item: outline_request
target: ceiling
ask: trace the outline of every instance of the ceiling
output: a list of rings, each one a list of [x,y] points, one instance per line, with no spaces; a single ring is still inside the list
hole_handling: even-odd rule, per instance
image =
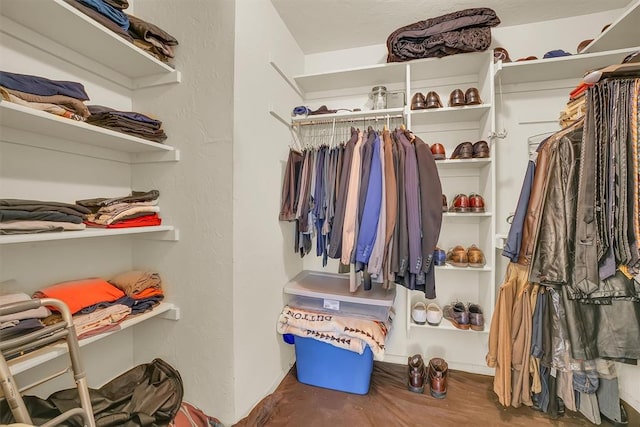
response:
[[[562,18],[622,8],[629,4],[629,0],[487,0],[481,2],[476,0],[271,0],[274,6],[305,54],[373,45],[385,43],[387,36],[400,27],[419,21],[467,8],[486,7],[493,9],[501,20],[500,26],[509,26]]]

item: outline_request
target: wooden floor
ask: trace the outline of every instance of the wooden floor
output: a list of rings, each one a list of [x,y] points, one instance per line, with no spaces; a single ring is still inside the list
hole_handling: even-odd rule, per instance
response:
[[[295,367],[287,374],[274,393],[266,397],[242,420],[236,426],[266,427],[283,426],[319,427],[338,426],[354,427],[375,426],[395,427],[406,426],[452,427],[549,426],[594,426],[580,414],[567,411],[564,416],[554,420],[543,414],[527,407],[513,408],[502,408],[492,390],[493,377],[450,370],[447,395],[445,399],[436,399],[430,396],[427,388],[423,395],[408,391],[406,385],[406,366],[375,361],[369,394],[357,395],[305,385],[298,382],[295,375]],[[640,426],[640,419],[636,413],[630,413],[629,427]],[[601,426],[612,426],[604,420]]]

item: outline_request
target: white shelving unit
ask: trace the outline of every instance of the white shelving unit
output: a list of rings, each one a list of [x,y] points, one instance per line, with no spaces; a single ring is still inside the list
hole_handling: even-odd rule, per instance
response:
[[[131,163],[141,162],[147,159],[151,161],[179,161],[179,151],[171,146],[147,140],[108,129],[73,120],[6,101],[0,101],[0,124],[3,130],[3,140],[18,144],[29,145],[47,149],[86,155]],[[48,140],[43,143],[41,135],[46,135]],[[24,133],[36,134],[30,137]],[[55,137],[54,143],[48,138]]]
[[[90,70],[120,85],[132,89],[180,82],[181,78],[180,72],[155,58],[82,13],[62,0],[3,0],[1,14],[8,19],[2,19],[1,31],[8,33],[44,50],[48,50],[69,62]]]
[[[467,330],[459,329],[454,326],[447,320],[443,318],[440,324],[436,326],[431,325],[427,324],[421,325],[417,324],[411,320],[411,328],[419,329],[438,330],[450,332],[457,332],[461,334],[488,334],[490,329],[486,328],[482,331],[476,331],[469,329]]]
[[[491,110],[491,104],[482,104],[476,105],[456,107],[445,107],[432,109],[416,110],[411,110],[411,118],[412,126],[433,123],[441,124],[446,123],[478,121]]]
[[[637,0],[628,7],[623,14],[585,48],[583,53],[601,52],[631,47],[638,47],[640,44],[640,0]]]
[[[179,318],[179,309],[174,305],[170,303],[161,303],[150,311],[133,316],[128,317],[119,324],[119,329],[79,340],[80,348],[103,339],[123,330],[127,329],[152,318],[162,316],[175,320]],[[47,346],[8,361],[8,364],[12,374],[15,375],[42,364],[68,352],[68,346],[64,343],[60,343]]]
[[[180,82],[180,72],[156,59],[61,0],[3,0],[0,12],[0,30],[4,37],[17,39],[73,65],[125,88],[132,89]],[[179,161],[179,151],[173,147],[85,123],[64,118],[9,102],[0,101],[0,130],[3,144],[25,145],[42,151],[39,155],[46,156],[47,151],[57,151],[73,157],[84,156],[85,160],[102,159],[130,164],[132,169],[138,163],[172,161]],[[171,225],[111,229],[89,228],[84,230],[31,234],[0,235],[0,245],[28,244],[35,248],[42,243],[78,239],[102,239],[116,236],[156,240],[178,241],[178,230]],[[67,352],[66,345],[52,344],[9,361],[11,372],[17,374],[47,362]],[[164,302],[148,312],[128,318],[119,324],[119,330],[127,329],[153,318],[161,317],[174,320],[179,320],[179,308],[169,302]],[[79,345],[84,346],[101,340],[118,332],[114,331],[82,339]],[[48,185],[44,179],[33,185]],[[116,169],[121,172],[127,169],[119,165]],[[20,157],[24,151],[16,150]],[[20,177],[24,182],[29,176]],[[22,246],[16,252],[23,252]],[[34,70],[33,74],[42,75]],[[101,163],[102,168],[109,167]]]

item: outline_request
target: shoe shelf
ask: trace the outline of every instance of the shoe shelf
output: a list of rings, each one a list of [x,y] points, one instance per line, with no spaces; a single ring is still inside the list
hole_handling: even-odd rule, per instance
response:
[[[638,46],[640,43],[640,0],[637,0],[626,9],[619,18],[589,44],[583,51],[583,53],[603,52],[604,51]]]
[[[496,66],[496,75],[502,84],[514,84],[569,79],[575,79],[577,83],[587,72],[621,62],[629,54],[638,48],[625,48],[611,51],[588,53],[584,53],[568,56],[527,61],[506,63],[498,62]]]
[[[90,228],[83,230],[79,230],[56,232],[50,232],[31,234],[22,234],[0,235],[0,245],[8,244],[29,243],[86,238],[98,238],[129,235],[150,235],[150,238],[156,238],[159,240],[178,241],[178,232],[173,226],[165,225],[157,226],[137,227],[114,229]],[[152,235],[157,234],[157,236]]]
[[[94,157],[103,158],[130,163],[138,163],[146,161],[179,161],[179,151],[173,147],[82,122],[66,118],[6,101],[0,101],[0,124],[3,134],[3,140],[17,144],[35,146],[51,150],[62,151]]]
[[[1,14],[10,20],[3,19],[2,23],[3,31],[45,51],[49,51],[59,57],[129,89],[135,89],[163,84],[178,83],[181,79],[180,72],[150,55],[130,42],[119,36],[62,0],[2,0]]]
[[[469,212],[462,213],[460,212],[443,212],[443,218],[447,219],[481,219],[488,218],[492,217],[492,213],[488,212],[479,213]]]
[[[419,125],[437,124],[446,123],[479,121],[483,116],[489,112],[491,108],[491,104],[474,105],[455,107],[445,107],[420,110],[411,110],[411,122],[412,126]]]
[[[447,320],[443,318],[440,324],[436,326],[431,325],[427,323],[423,325],[419,325],[412,320],[411,319],[409,324],[410,328],[421,329],[441,330],[446,331],[454,331],[464,333],[469,333],[488,334],[489,330],[485,327],[484,331],[477,331],[470,329],[459,329],[454,326]]]
[[[480,169],[490,164],[493,158],[473,158],[471,159],[454,159],[436,160],[436,165],[439,169],[460,168],[476,168]]]
[[[459,267],[448,264],[440,266],[435,266],[436,271],[458,271],[479,272],[491,272],[492,270],[491,266],[478,267]]]
[[[170,303],[161,303],[150,311],[126,318],[119,324],[120,328],[116,330],[110,331],[79,340],[80,347],[96,342],[112,335],[146,321],[155,317],[160,317],[172,320],[178,320],[180,316],[179,308]],[[22,355],[8,361],[7,363],[12,374],[16,375],[51,360],[68,352],[68,346],[64,343],[60,343],[47,346]]]

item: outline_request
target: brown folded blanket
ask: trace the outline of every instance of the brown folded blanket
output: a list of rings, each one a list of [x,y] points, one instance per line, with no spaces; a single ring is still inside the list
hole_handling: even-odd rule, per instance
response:
[[[107,281],[120,289],[128,296],[132,297],[149,288],[161,289],[162,281],[159,274],[154,272],[142,271],[135,270],[120,274]]]
[[[387,42],[388,55],[387,62],[400,62],[429,57],[440,57],[458,53],[481,51],[487,50],[491,42],[491,36],[490,27],[498,25],[500,20],[492,9],[486,8],[471,8],[417,22],[400,28],[395,31],[388,37]]]

